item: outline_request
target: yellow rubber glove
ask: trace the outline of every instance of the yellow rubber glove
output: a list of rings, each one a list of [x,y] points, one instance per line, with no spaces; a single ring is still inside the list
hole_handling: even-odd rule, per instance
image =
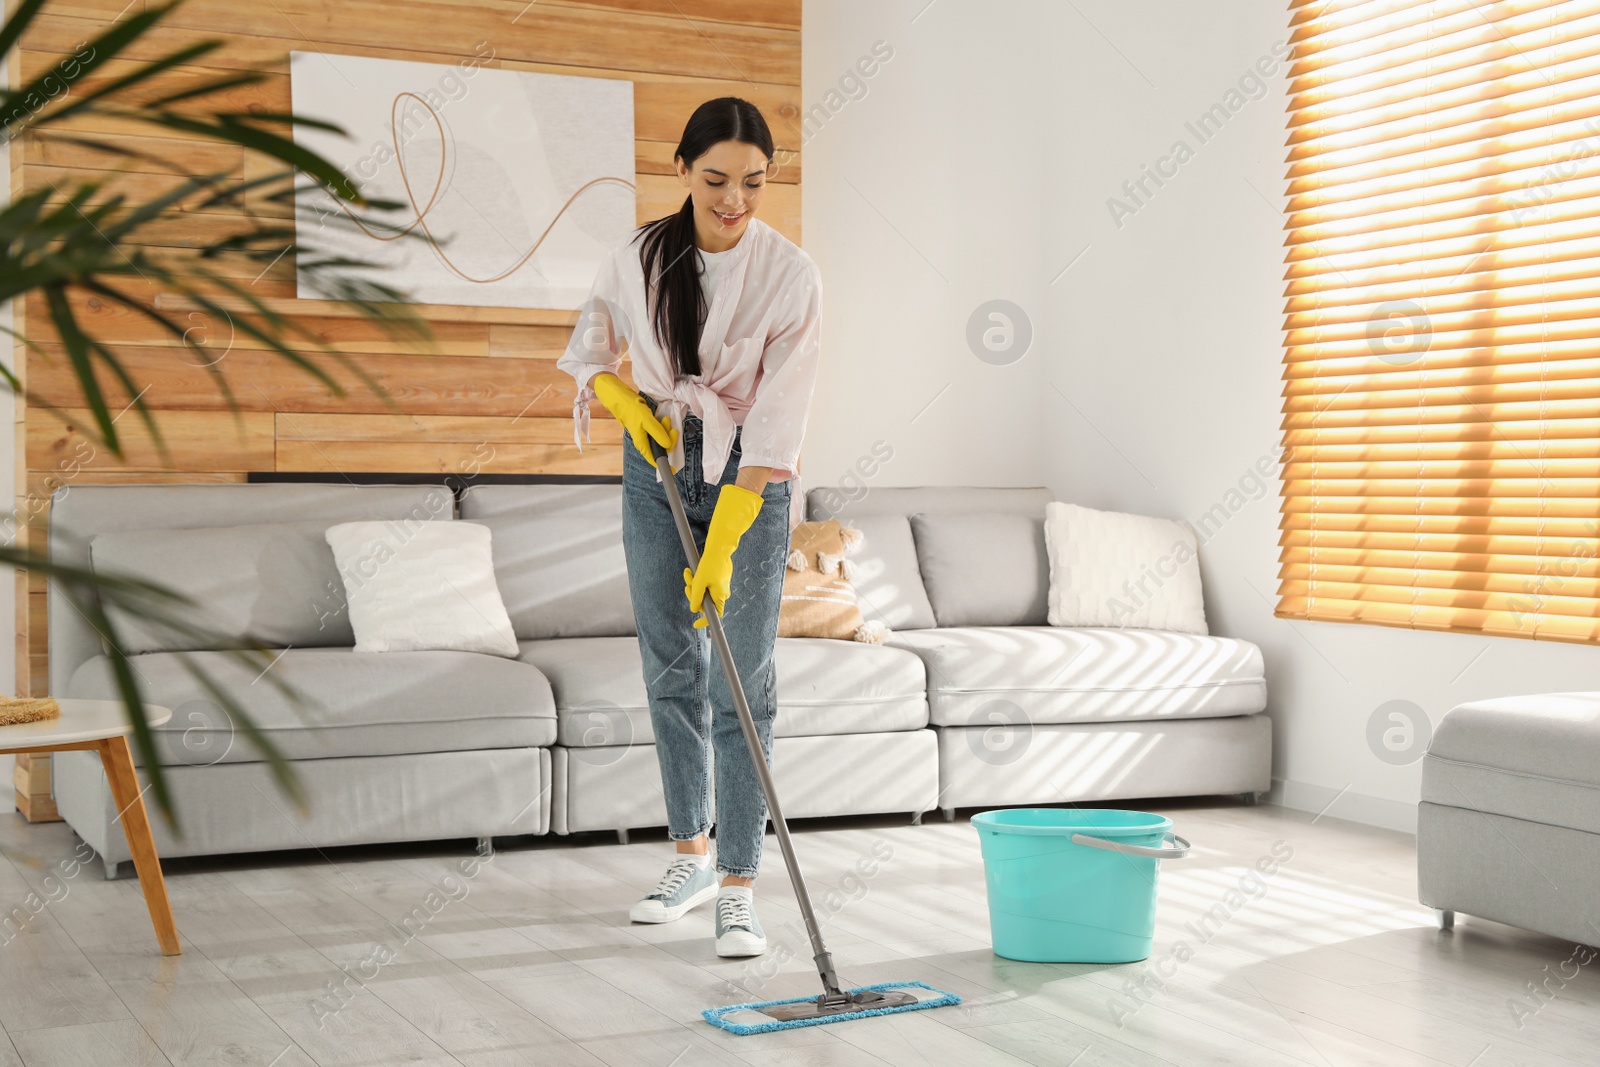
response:
[[[648,440],[653,437],[665,450],[670,450],[676,439],[676,430],[670,426],[670,418],[659,421],[641,396],[613,373],[603,372],[591,378],[596,397],[617,420],[631,436],[640,453],[654,466],[655,461]]]
[[[705,546],[697,570],[684,569],[685,591],[692,611],[702,614],[694,622],[695,628],[705,628],[709,623],[702,609],[705,595],[709,594],[720,618],[731,589],[733,570],[732,556],[741,538],[754,522],[763,502],[763,495],[732,484],[722,486],[708,529]]]

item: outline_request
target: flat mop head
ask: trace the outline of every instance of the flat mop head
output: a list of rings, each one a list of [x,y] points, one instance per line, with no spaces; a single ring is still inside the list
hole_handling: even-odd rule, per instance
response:
[[[935,989],[919,981],[873,985],[845,992],[836,1001],[824,996],[757,1003],[703,1010],[703,1017],[712,1024],[742,1036],[812,1025],[819,1025],[893,1013],[961,1004],[960,996]]]

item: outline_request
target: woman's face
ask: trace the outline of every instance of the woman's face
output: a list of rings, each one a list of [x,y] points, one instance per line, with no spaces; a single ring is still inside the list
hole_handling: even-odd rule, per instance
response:
[[[762,202],[768,171],[768,159],[757,146],[737,141],[723,141],[714,145],[689,167],[680,156],[676,162],[680,183],[690,190],[698,233],[720,248],[731,247],[740,237]]]

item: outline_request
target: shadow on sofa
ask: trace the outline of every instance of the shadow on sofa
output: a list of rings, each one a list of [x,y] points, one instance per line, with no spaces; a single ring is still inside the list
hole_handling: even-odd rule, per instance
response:
[[[171,647],[171,637],[130,628],[129,649],[148,699],[175,712],[157,739],[186,834],[176,841],[156,819],[157,847],[167,857],[372,843],[630,829],[666,825],[622,548],[619,484],[475,485],[457,501],[446,485],[269,484],[76,486],[53,499],[50,544],[54,559],[141,575],[188,592],[206,606],[207,626],[226,635],[262,634],[284,650],[270,668],[313,699],[297,709],[214,650]],[[845,519],[867,534],[855,559],[862,612],[894,630],[885,644],[780,637],[773,771],[790,818],[955,809],[959,807],[1106,801],[1120,798],[1263,792],[1269,787],[1270,733],[1260,652],[1242,640],[1154,631],[1049,627],[1045,622],[1044,488],[880,488],[848,505],[836,489],[811,490],[807,517]],[[375,519],[397,522],[474,521],[491,528],[497,580],[521,648],[516,659],[465,652],[356,653],[332,556],[320,533],[332,523]],[[101,638],[62,597],[50,595],[50,691],[59,697],[116,698]],[[53,780],[61,815],[114,869],[129,857],[97,762],[60,752]],[[294,813],[254,749],[181,668],[178,652],[194,654],[228,684],[296,770],[311,803],[308,815]],[[950,562],[941,517],[991,515],[1013,543],[963,576]]]

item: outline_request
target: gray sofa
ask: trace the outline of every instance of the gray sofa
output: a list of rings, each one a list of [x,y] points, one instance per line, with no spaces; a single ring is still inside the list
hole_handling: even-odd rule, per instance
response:
[[[185,824],[181,841],[156,820],[157,845],[166,857],[367,843],[631,829],[666,823],[621,545],[619,484],[473,485],[456,501],[448,487],[266,484],[79,487],[58,491],[51,512],[51,555],[87,566],[98,561],[194,591],[220,629],[265,634],[285,650],[271,668],[316,699],[298,712],[216,650],[165,648],[161,635],[139,635],[137,665],[149,699],[175,712],[160,732],[163,761]],[[809,517],[847,519],[868,535],[854,561],[864,612],[895,629],[885,645],[805,638],[780,638],[773,771],[790,818],[1004,805],[1265,791],[1270,783],[1270,731],[1259,652],[1243,641],[1150,631],[1069,629],[1043,626],[1043,489],[877,489],[853,503],[831,488],[808,493]],[[492,530],[496,576],[522,650],[516,659],[459,652],[356,654],[322,528],[351,519],[481,522]],[[53,782],[62,817],[114,867],[128,856],[99,764],[80,753],[59,753]],[[101,639],[65,600],[50,596],[50,689],[55,696],[114,698]],[[180,656],[192,655],[228,683],[290,760],[306,789],[310,813],[293,811],[254,750],[182,669]],[[949,557],[977,523],[1009,540],[1012,550],[983,561],[965,581]]]
[[[534,667],[499,657],[453,652],[357,655],[342,604],[331,554],[315,557],[304,530],[352,520],[435,521],[453,519],[454,495],[444,486],[355,486],[310,484],[219,485],[83,486],[60,489],[53,498],[50,531],[51,559],[88,566],[98,536],[127,571],[139,555],[126,536],[143,532],[255,528],[294,523],[255,539],[241,535],[236,555],[224,545],[184,545],[188,552],[149,555],[140,573],[170,579],[173,561],[186,568],[179,587],[242,606],[239,616],[218,623],[275,632],[287,648],[272,669],[321,704],[294,709],[219,651],[184,651],[229,687],[293,764],[311,803],[303,817],[283,795],[255,750],[179,663],[180,650],[143,652],[133,657],[147,698],[174,711],[160,732],[169,785],[183,820],[183,838],[175,841],[160,818],[153,820],[158,848],[165,857],[363,843],[542,833],[550,828],[555,711],[548,682]],[[63,818],[105,859],[109,875],[129,856],[102,769],[86,753],[66,752],[54,756],[54,793]],[[100,636],[57,590],[49,598],[50,693],[59,697],[116,698]]]
[[[1255,645],[1235,639],[1151,630],[1055,627],[1047,624],[1048,561],[1043,530],[1045,506],[1052,497],[1046,488],[874,488],[854,500],[829,487],[808,493],[808,519],[837,517],[865,532],[855,585],[866,616],[880,619],[894,631],[886,644],[916,654],[925,667],[931,726],[938,739],[940,802],[947,817],[960,807],[1044,804],[1140,797],[1264,793],[1270,786],[1271,736],[1262,658]]]
[[[1424,757],[1417,837],[1419,901],[1437,910],[1441,927],[1450,928],[1458,911],[1588,945],[1600,944],[1600,745],[1600,692],[1575,692],[1499,698],[1460,705],[1442,717]]]

